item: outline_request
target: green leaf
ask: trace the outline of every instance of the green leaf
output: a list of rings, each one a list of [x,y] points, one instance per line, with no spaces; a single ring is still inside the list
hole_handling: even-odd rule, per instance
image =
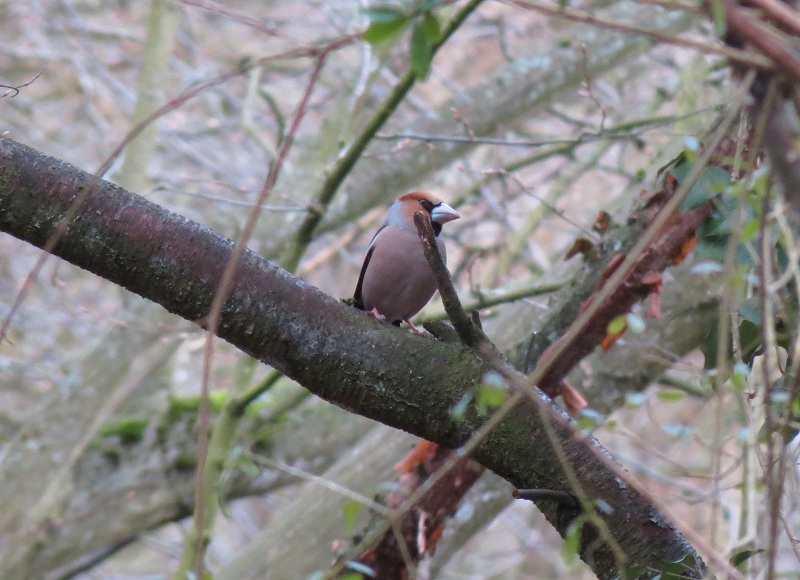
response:
[[[417,21],[411,33],[411,69],[419,80],[423,80],[427,78],[431,68],[431,60],[434,54],[431,50],[431,46],[428,41],[425,23],[424,19]]]
[[[606,417],[594,409],[588,407],[581,410],[580,415],[576,420],[577,427],[583,431],[590,432],[603,425]]]
[[[749,297],[740,304],[739,311],[739,315],[743,320],[751,323],[756,326],[760,326],[762,321],[761,308],[758,297]]]
[[[338,580],[363,580],[363,575],[359,573],[355,572],[350,572],[352,573],[347,573],[338,577]]]
[[[235,464],[238,469],[242,471],[248,478],[255,479],[261,472],[261,471],[254,461],[249,457],[245,456],[241,456]]]
[[[579,554],[582,527],[583,523],[582,519],[578,518],[569,525],[564,536],[563,558],[568,565],[575,562]]]
[[[148,425],[150,420],[144,417],[123,417],[101,428],[99,434],[105,437],[118,436],[122,444],[135,444],[142,440],[145,430]]]
[[[426,41],[429,47],[433,47],[439,39],[441,31],[440,30],[440,23],[434,14],[430,12],[426,12],[423,17],[421,24],[421,27]]]
[[[689,192],[687,196],[680,205],[680,211],[685,211],[701,205],[721,192],[730,184],[730,174],[722,168],[714,166],[709,166],[704,168],[696,182]],[[679,184],[683,182],[688,175],[692,167],[692,163],[685,159],[679,161],[673,169],[673,175],[678,180]]]
[[[724,37],[727,30],[727,21],[723,4],[720,0],[711,0],[711,10],[716,32],[719,37]]]
[[[476,404],[480,415],[485,415],[489,409],[497,408],[507,399],[508,391],[505,385],[486,384],[482,384],[477,391]]]
[[[224,390],[216,390],[209,393],[209,406],[212,411],[217,413],[221,412],[227,400],[228,391]]]
[[[753,240],[760,229],[761,224],[759,219],[752,219],[742,228],[741,235],[741,242],[747,242]]]
[[[745,549],[737,552],[730,558],[730,562],[734,567],[738,568],[742,566],[747,560],[753,556],[764,552],[764,549]]]
[[[684,391],[669,389],[671,390],[664,390],[660,391],[657,395],[658,399],[669,402],[679,401],[686,397]]]
[[[350,535],[354,531],[356,520],[362,508],[362,504],[355,500],[349,499],[345,501],[343,508],[344,524],[345,532]]]
[[[367,17],[371,24],[395,22],[401,20],[407,19],[407,16],[400,8],[391,6],[376,6],[374,7],[365,9],[361,12]]]
[[[373,22],[362,35],[363,39],[372,45],[376,45],[391,38],[401,32],[403,28],[408,24],[408,17],[403,17],[402,19],[386,22]]]
[[[625,330],[627,324],[625,315],[622,315],[615,318],[608,324],[607,331],[608,334],[617,334]]]

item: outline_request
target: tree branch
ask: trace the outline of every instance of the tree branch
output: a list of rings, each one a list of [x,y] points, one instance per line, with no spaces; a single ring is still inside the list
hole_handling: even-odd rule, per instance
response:
[[[250,251],[245,251],[232,281],[219,323],[219,336],[274,367],[319,396],[345,408],[453,449],[465,442],[486,420],[472,408],[463,420],[454,420],[450,411],[468,389],[478,386],[488,368],[471,351],[455,345],[429,341],[392,327],[383,326],[306,284]],[[82,209],[52,253],[158,303],[188,320],[204,321],[235,243],[224,237],[107,182],[93,180],[89,175],[5,138],[0,138],[0,229],[37,246],[45,244],[79,193],[89,187]],[[636,491],[623,483],[606,460],[607,452],[592,438],[577,438],[568,418],[546,398],[535,401],[524,399],[474,449],[472,457],[519,488],[542,488],[570,492],[571,488],[554,448],[544,443],[554,434],[582,487],[613,508],[603,519],[629,561],[651,569],[696,553],[670,523]],[[621,572],[608,546],[583,546],[581,555],[601,578],[613,576]],[[567,529],[552,506],[539,506],[562,535]],[[541,410],[550,425],[542,425]]]

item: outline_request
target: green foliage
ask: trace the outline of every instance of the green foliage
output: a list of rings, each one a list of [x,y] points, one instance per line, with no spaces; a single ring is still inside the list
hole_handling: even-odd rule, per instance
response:
[[[625,330],[626,326],[626,315],[620,315],[615,318],[608,324],[607,331],[608,334],[617,334]]]
[[[343,511],[345,534],[352,534],[355,528],[356,520],[362,508],[362,504],[355,500],[349,499],[344,502]]]
[[[180,453],[176,458],[173,463],[176,470],[181,471],[191,471],[195,469],[197,464],[196,458],[193,454],[187,453]]]
[[[686,578],[688,573],[692,571],[696,568],[697,564],[696,559],[690,554],[687,555],[676,561],[665,563],[662,567],[659,575],[653,576],[654,579],[665,580],[677,580]]]
[[[168,421],[173,422],[177,420],[185,413],[195,413],[199,410],[200,404],[200,395],[186,397],[170,396],[167,411],[167,417]],[[228,392],[222,390],[219,390],[209,393],[209,405],[211,412],[218,413],[222,410],[227,400]]]
[[[441,4],[441,0],[426,0],[420,4],[416,10],[410,12],[400,7],[388,5],[375,6],[362,11],[369,21],[369,25],[362,35],[364,40],[375,46],[394,38],[408,26],[412,28],[409,44],[410,67],[417,79],[424,80],[429,75],[434,50],[441,37],[441,28],[440,23],[433,10]]]
[[[372,578],[375,578],[375,571],[368,566],[360,562],[354,561],[349,561],[346,565],[347,568],[353,571],[353,573],[347,573],[344,575],[339,577],[339,580],[347,579],[348,580],[360,580],[364,577],[362,575]]]
[[[580,516],[570,523],[564,535],[564,544],[562,552],[564,560],[567,564],[574,563],[578,558],[580,551],[581,534],[584,521]]]
[[[597,411],[588,407],[581,410],[580,417],[576,419],[576,424],[578,428],[587,433],[593,431],[604,424],[606,417]]]
[[[683,391],[671,389],[666,390],[662,390],[657,394],[657,398],[663,401],[672,402],[678,401],[683,399],[686,395]]]
[[[376,45],[392,38],[403,30],[410,21],[410,17],[398,8],[390,6],[382,6],[367,9],[363,12],[369,20],[370,24],[365,32],[363,33],[362,38],[371,44]]]
[[[730,184],[731,176],[726,170],[715,166],[707,166],[703,170],[681,205],[680,210],[685,211],[699,206],[723,192]],[[690,161],[691,153],[686,150],[677,160],[670,171],[680,184],[685,180],[692,168],[694,162]]]
[[[507,399],[508,391],[505,385],[500,386],[486,383],[479,387],[476,399],[476,406],[479,414],[485,416],[489,410],[499,407]]]
[[[721,0],[711,0],[710,5],[716,33],[720,37],[724,37],[727,30],[727,21],[723,4]]]
[[[411,68],[418,79],[422,80],[426,79],[429,73],[433,56],[433,49],[440,36],[440,27],[437,18],[430,12],[426,12],[417,20],[412,31],[410,49]]]
[[[498,373],[490,372],[484,375],[482,383],[475,388],[467,391],[457,403],[451,408],[450,412],[452,417],[459,420],[464,418],[471,404],[474,403],[477,413],[481,416],[486,416],[490,410],[501,406],[505,401],[508,396],[508,388],[502,377]]]
[[[764,552],[764,549],[744,549],[737,552],[730,558],[730,562],[734,567],[739,568],[743,568],[743,565],[753,556]]]
[[[101,429],[99,433],[103,437],[118,436],[123,444],[133,444],[139,442],[143,437],[145,429],[149,423],[149,419],[137,417],[125,417],[108,424]]]

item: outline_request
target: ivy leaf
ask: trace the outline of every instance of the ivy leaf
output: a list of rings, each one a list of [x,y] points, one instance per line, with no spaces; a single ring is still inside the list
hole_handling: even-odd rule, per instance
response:
[[[731,175],[721,167],[709,166],[704,168],[697,181],[691,189],[686,197],[680,205],[680,211],[685,211],[701,205],[714,197],[723,191],[730,183]],[[693,165],[685,158],[678,161],[672,170],[673,175],[680,184],[687,177]]]
[[[760,229],[761,223],[759,219],[752,219],[742,228],[741,235],[741,241],[746,242],[753,240],[756,236]]]
[[[739,315],[744,321],[748,321],[757,326],[761,326],[762,320],[761,309],[758,297],[749,297],[740,304],[738,311],[739,311]]]

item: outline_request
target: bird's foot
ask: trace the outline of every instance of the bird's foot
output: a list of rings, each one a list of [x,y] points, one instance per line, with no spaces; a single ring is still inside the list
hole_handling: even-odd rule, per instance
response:
[[[373,307],[373,309],[369,311],[367,311],[367,315],[371,318],[372,318],[379,322],[385,323],[386,321],[386,317],[379,312],[376,307]]]
[[[404,320],[413,334],[427,338],[432,339],[436,339],[433,335],[426,330],[417,328],[410,320]]]

